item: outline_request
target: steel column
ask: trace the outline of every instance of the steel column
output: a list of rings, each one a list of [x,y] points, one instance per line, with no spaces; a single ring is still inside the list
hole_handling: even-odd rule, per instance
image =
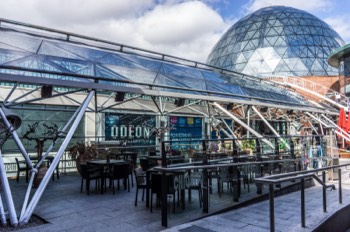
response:
[[[257,109],[253,106],[252,107],[252,108],[254,111],[262,120],[269,128],[279,139],[281,141],[285,142],[283,138],[282,139],[280,135],[270,124]],[[290,150],[290,146],[286,143],[286,146],[288,150]]]
[[[31,201],[28,206],[26,210],[24,215],[21,215],[20,220],[20,224],[23,224],[28,222],[43,193],[50,180],[51,176],[56,168],[58,164],[60,159],[69,143],[74,133],[84,114],[86,109],[92,98],[94,94],[94,91],[90,91],[90,92],[84,101],[80,110],[70,129],[67,134],[67,135],[57,153],[42,181],[39,186],[37,190],[34,194]]]
[[[270,218],[270,231],[273,232],[275,231],[275,226],[274,209],[274,186],[273,184],[269,184],[269,202]]]
[[[228,116],[232,118],[233,120],[241,125],[246,129],[252,133],[254,135],[259,138],[269,146],[273,149],[274,149],[274,145],[269,141],[266,139],[261,135],[246,124],[238,118],[231,113],[229,112],[220,105],[218,103],[214,102],[212,104],[223,112]]]
[[[323,211],[326,212],[327,212],[326,201],[326,187],[324,184],[323,189]],[[326,183],[326,175],[325,171],[322,171],[322,180],[325,185]]]
[[[4,208],[1,196],[0,194],[0,214],[2,226],[4,226],[4,228],[7,224],[7,222]]]
[[[14,140],[24,157],[29,168],[32,169],[33,167],[32,163],[29,156],[24,147],[17,133],[7,119],[5,114],[1,106],[0,108],[0,115],[5,125],[8,129],[12,136]]]
[[[338,180],[339,196],[339,203],[342,204],[342,182],[341,184],[342,180],[341,173],[341,168],[339,168],[338,171]]]
[[[24,201],[22,207],[21,214],[22,216],[25,212],[28,202],[31,192],[34,180],[35,175],[37,171],[37,168],[39,168],[45,159],[49,154],[55,145],[58,138],[60,138],[60,134],[58,134],[51,144],[50,146],[42,157],[40,161],[37,163],[35,171],[36,172],[32,172],[30,180],[28,186]],[[79,106],[78,109],[77,109],[69,120],[59,133],[63,133],[67,130],[68,126],[72,123],[74,119],[77,115],[81,108],[81,106]]]
[[[18,225],[18,221],[16,211],[13,200],[10,187],[6,173],[5,167],[2,156],[2,152],[0,149],[0,177],[4,194],[5,199],[7,207],[8,212],[9,212],[10,221],[12,226],[16,226]]]
[[[303,178],[299,181],[301,181],[301,223],[302,227],[305,227],[305,179]]]

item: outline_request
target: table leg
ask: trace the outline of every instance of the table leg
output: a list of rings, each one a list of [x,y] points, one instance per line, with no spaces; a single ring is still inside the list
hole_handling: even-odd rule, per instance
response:
[[[149,196],[150,198],[149,194],[150,196],[149,192],[150,178],[150,172],[148,171],[146,171],[146,207],[149,208]]]

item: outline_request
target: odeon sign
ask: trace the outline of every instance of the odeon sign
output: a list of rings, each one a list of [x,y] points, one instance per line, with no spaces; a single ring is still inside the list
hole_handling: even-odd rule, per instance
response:
[[[139,139],[143,138],[144,139],[148,139],[150,136],[150,128],[148,127],[144,127],[137,125],[136,126],[132,125],[124,125],[116,126],[118,125],[113,125],[112,127],[111,125],[110,136],[113,138],[120,138],[135,139],[133,138]]]

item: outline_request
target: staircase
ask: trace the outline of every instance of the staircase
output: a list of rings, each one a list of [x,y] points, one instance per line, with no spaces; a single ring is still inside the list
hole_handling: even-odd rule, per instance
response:
[[[318,100],[317,104],[322,107],[322,106],[335,107],[338,109],[343,108],[348,112],[347,98],[346,96],[324,86],[308,80],[299,77],[293,76],[268,76],[263,78],[276,83],[286,88],[294,89],[305,93],[312,96]]]

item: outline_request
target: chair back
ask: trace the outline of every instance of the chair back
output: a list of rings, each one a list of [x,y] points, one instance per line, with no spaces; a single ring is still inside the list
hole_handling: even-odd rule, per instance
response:
[[[196,171],[198,172],[191,172],[190,175],[191,186],[194,187],[201,186],[202,184],[202,172]]]
[[[142,186],[146,184],[146,177],[141,167],[137,168],[134,171],[136,179],[136,182],[138,186]]]
[[[142,168],[143,171],[147,171],[150,167],[149,164],[148,159],[144,158],[140,158],[140,164]]]
[[[98,178],[102,176],[103,170],[101,167],[95,165],[89,164],[80,164],[81,172],[81,174],[82,178],[86,179],[90,178],[88,179]]]
[[[124,164],[113,165],[113,178],[116,179],[127,179],[130,173],[130,164],[128,163]]]

